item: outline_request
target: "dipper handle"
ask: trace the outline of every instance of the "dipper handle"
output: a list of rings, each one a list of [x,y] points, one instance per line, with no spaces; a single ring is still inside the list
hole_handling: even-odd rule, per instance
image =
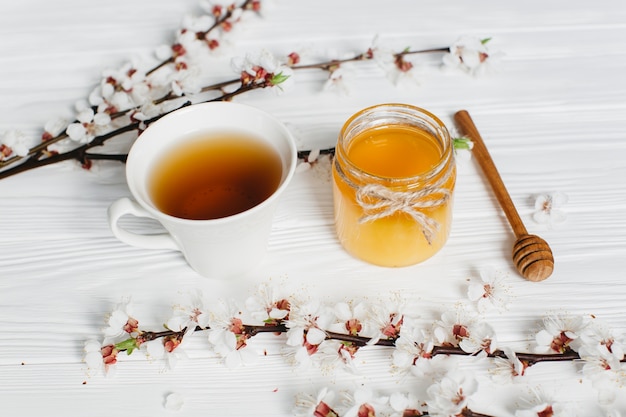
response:
[[[516,267],[522,276],[531,281],[541,281],[550,276],[554,267],[554,259],[549,245],[540,237],[533,235],[529,235],[520,217],[482,138],[468,112],[463,109],[454,114],[454,119],[462,133],[470,138],[473,144],[472,152],[486,176],[500,205],[503,210],[516,237],[516,242],[513,248],[513,260]]]

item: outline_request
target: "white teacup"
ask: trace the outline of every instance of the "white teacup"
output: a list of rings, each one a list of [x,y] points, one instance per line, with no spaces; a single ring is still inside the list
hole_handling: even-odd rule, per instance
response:
[[[191,267],[204,277],[227,278],[243,274],[257,266],[265,255],[274,212],[279,198],[294,175],[297,158],[296,146],[288,129],[277,119],[254,107],[230,102],[212,102],[193,105],[176,111],[163,117],[149,126],[138,138],[129,152],[126,167],[126,175],[129,188],[134,199],[122,198],[116,201],[109,207],[108,218],[113,234],[127,244],[143,248],[180,250]],[[251,136],[273,149],[278,157],[277,162],[281,165],[276,187],[270,195],[254,206],[238,213],[217,218],[201,219],[191,219],[165,213],[154,203],[152,177],[160,168],[154,169],[172,152],[200,135],[206,136],[206,140],[212,140],[224,131],[237,132]],[[121,228],[117,223],[123,215],[153,218],[162,224],[168,233],[160,234],[138,234]]]

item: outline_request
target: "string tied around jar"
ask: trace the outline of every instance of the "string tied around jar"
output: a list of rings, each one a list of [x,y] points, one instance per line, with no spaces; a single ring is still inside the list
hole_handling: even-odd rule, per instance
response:
[[[368,184],[357,188],[356,200],[363,210],[365,214],[359,219],[359,223],[364,223],[387,217],[399,212],[406,213],[419,224],[428,243],[431,244],[433,235],[437,232],[440,226],[437,221],[425,214],[422,210],[437,207],[446,203],[451,195],[449,190],[437,186],[429,187],[416,191],[395,191],[379,184]]]
[[[336,157],[334,163],[336,171],[343,181],[355,190],[357,203],[363,210],[363,215],[359,219],[360,224],[388,217],[400,212],[408,214],[419,226],[428,244],[432,244],[433,237],[440,228],[439,222],[426,214],[422,210],[431,209],[446,204],[452,195],[450,189],[444,186],[451,177],[453,170],[453,165],[449,165],[439,178],[434,183],[414,191],[397,191],[380,184],[372,184],[358,185],[349,180],[343,171]]]

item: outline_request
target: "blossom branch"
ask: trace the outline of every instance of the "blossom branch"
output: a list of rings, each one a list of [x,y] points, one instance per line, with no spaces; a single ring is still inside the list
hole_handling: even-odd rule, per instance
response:
[[[516,357],[528,366],[543,362],[553,362],[574,361],[582,359],[574,350],[568,349],[562,353],[552,353],[546,354],[521,352],[515,353]],[[287,333],[289,329],[285,323],[281,322],[277,324],[265,325],[241,325],[241,333],[249,337],[253,337],[263,333],[280,334]],[[341,342],[351,343],[359,347],[363,347],[371,344],[373,338],[369,337],[328,331],[324,331],[325,340],[333,340]],[[187,327],[179,331],[170,330],[156,331],[145,331],[135,330],[141,343],[171,337],[181,337],[187,333]],[[442,355],[472,356],[476,353],[464,351],[460,346],[444,345],[435,345],[430,352],[431,357]],[[398,337],[375,340],[374,346],[395,347]],[[487,354],[488,357],[510,359],[502,349]],[[124,345],[128,345],[129,340],[138,339],[133,337],[119,343],[119,351],[125,351]],[[192,331],[199,332],[210,330],[209,326],[205,327],[197,326]]]
[[[304,303],[296,296],[278,297],[268,285],[261,285],[245,303],[246,309],[232,302],[216,301],[208,309],[200,296],[192,297],[190,305],[176,304],[174,317],[166,321],[165,330],[157,331],[141,330],[137,319],[133,317],[130,303],[121,303],[109,317],[104,340],[86,342],[86,360],[89,370],[109,369],[116,364],[120,353],[132,354],[136,350],[141,350],[154,359],[176,357],[184,349],[181,345],[191,334],[205,334],[211,349],[230,368],[259,356],[255,348],[249,345],[250,339],[263,333],[284,335],[286,345],[281,353],[299,368],[317,364],[325,368],[331,364],[359,372],[356,357],[360,348],[377,346],[391,348],[392,369],[398,374],[411,373],[418,377],[438,375],[421,401],[404,400],[391,402],[385,395],[379,399],[358,394],[358,401],[365,401],[347,410],[344,402],[334,404],[326,396],[299,401],[307,410],[296,415],[334,416],[353,415],[356,407],[366,415],[488,417],[469,408],[470,397],[477,391],[478,382],[474,376],[458,370],[455,361],[433,361],[437,356],[459,356],[490,361],[488,371],[495,382],[525,377],[528,367],[545,362],[571,362],[582,367],[582,375],[589,378],[595,389],[607,389],[608,382],[623,387],[625,372],[624,339],[613,333],[593,316],[548,316],[543,319],[543,328],[536,333],[533,352],[515,352],[510,348],[497,345],[497,337],[491,327],[461,306],[444,310],[439,321],[425,327],[403,313],[406,303],[398,296],[386,301],[349,301],[331,305],[312,300]],[[479,295],[484,309],[485,297],[499,296],[498,283],[487,273],[481,273],[484,282],[477,286],[470,283],[468,293],[471,301]],[[389,408],[403,404],[399,414],[389,414]],[[552,403],[545,403],[539,411],[550,410]],[[388,411],[378,413],[377,407]],[[480,288],[487,292],[480,296]]]
[[[543,362],[563,362],[579,360],[581,359],[579,354],[571,349],[567,349],[564,353],[554,353],[544,354],[538,353],[516,352],[515,356],[527,366],[531,366]],[[460,346],[448,346],[442,345],[440,346],[434,346],[432,352],[432,356],[443,355],[453,355],[470,356],[474,355],[473,353],[464,351]],[[504,351],[500,350],[495,351],[487,354],[488,357],[497,358],[510,359]]]
[[[217,29],[221,29],[227,32],[231,30],[233,22],[231,21],[237,12],[251,10],[257,12],[260,10],[261,0],[245,0],[242,4],[238,6],[234,3],[228,6],[224,12],[222,5],[213,5],[211,12],[215,19],[214,23],[207,29],[195,32],[194,36],[198,41],[206,42],[209,49],[216,49],[219,45],[218,40],[208,38],[209,34]],[[164,60],[146,73],[146,77],[169,64],[175,63],[176,57],[184,51],[184,46],[178,43],[172,46],[174,53],[168,58]]]
[[[300,56],[296,53],[289,54],[284,67],[277,65],[272,57],[260,56],[261,63],[255,63],[245,59],[240,66],[240,77],[201,87],[188,87],[190,91],[185,91],[185,77],[189,76],[188,52],[183,44],[177,43],[171,47],[171,56],[138,78],[138,70],[133,67],[126,68],[119,74],[108,76],[104,79],[99,95],[94,101],[100,104],[81,110],[77,119],[65,129],[53,134],[47,130],[43,134],[42,141],[26,151],[16,152],[20,145],[15,138],[0,137],[0,169],[14,165],[26,158],[21,164],[0,172],[1,179],[35,168],[67,160],[77,160],[86,168],[90,168],[92,160],[110,160],[125,161],[126,155],[107,156],[85,152],[90,148],[103,145],[105,141],[123,133],[144,128],[147,123],[140,121],[156,117],[153,108],[182,97],[220,90],[221,95],[204,101],[230,100],[234,97],[255,89],[279,86],[290,77],[287,71],[318,69],[329,73],[329,82],[334,83],[342,78],[341,71],[342,65],[368,60],[381,60],[380,55],[391,56],[392,68],[401,73],[409,73],[414,65],[406,60],[406,56],[433,53],[452,53],[453,49],[448,47],[417,50],[406,49],[399,52],[382,52],[379,48],[372,46],[365,52],[346,59],[340,59],[304,65],[300,63]],[[140,106],[127,104],[136,101],[137,91],[153,88],[153,82],[148,80],[148,76],[167,66],[170,63],[175,76],[172,83],[172,89]],[[208,34],[218,28],[229,31],[237,9],[258,11],[260,2],[247,0],[238,8],[232,5],[224,14],[220,8],[214,11],[215,23],[207,29],[195,32],[193,39],[207,41]],[[51,150],[51,146],[76,139],[81,144],[77,148],[66,151]],[[310,157],[311,153],[322,154],[334,154],[334,147],[321,150],[305,150],[298,153],[301,160]],[[459,148],[467,147],[467,143],[455,138],[455,145]],[[113,123],[121,124],[126,120],[127,125],[113,129]],[[236,85],[240,86],[232,91],[226,91]],[[120,109],[120,102],[128,103]],[[217,46],[211,43],[209,49]]]
[[[63,133],[33,148],[29,153],[29,157],[22,163],[13,167],[0,172],[0,180],[29,170],[69,160],[75,160],[88,169],[92,160],[113,160],[125,163],[128,155],[124,154],[111,155],[105,154],[94,154],[86,152],[92,148],[101,146],[108,140],[129,132],[139,132],[155,121],[172,112],[192,104],[191,101],[186,101],[182,104],[171,110],[144,121],[135,121],[104,134],[94,137],[92,141],[66,152],[60,153],[47,153],[46,148],[51,144],[67,138],[67,134]],[[254,83],[244,84],[233,91],[206,101],[227,101],[239,95],[254,90],[273,86],[271,80]],[[208,87],[206,89],[218,89],[233,83],[227,82]],[[0,167],[7,165],[19,158],[12,160],[0,161]],[[166,101],[173,98],[164,97],[161,101]],[[117,117],[129,112],[122,112]]]
[[[133,67],[126,68],[124,72],[118,74],[105,76],[102,89],[113,90],[113,94],[109,91],[108,95],[114,97],[116,93],[134,94],[133,88],[139,86],[130,81],[134,78],[140,78],[141,82],[147,81],[149,76],[170,64],[174,64],[176,73],[184,73],[188,68],[188,64],[185,60],[187,53],[185,42],[185,35],[192,32],[195,39],[205,43],[210,51],[220,46],[217,37],[208,37],[214,31],[229,32],[244,12],[250,11],[258,13],[261,7],[261,0],[245,0],[240,4],[233,3],[225,8],[220,5],[213,5],[210,11],[211,16],[215,19],[207,29],[198,29],[194,27],[185,27],[179,31],[178,41],[170,47],[170,56],[150,70],[142,74],[137,68]],[[56,143],[73,139],[69,131],[59,131],[57,135],[45,130],[43,134],[41,142],[24,151],[16,151],[24,147],[20,142],[24,138],[18,137],[16,142],[15,134],[11,132],[4,137],[0,136],[0,169],[15,164],[27,157],[28,161],[22,163],[19,168],[6,170],[0,178],[5,178],[27,170],[62,161],[76,159],[87,169],[91,164],[87,162],[85,150],[101,144],[86,147],[81,146],[62,157],[57,156],[60,152],[48,150],[50,146]],[[109,113],[109,120],[117,119],[130,113],[140,112],[139,106],[133,106],[119,111],[117,103],[107,102],[108,97],[100,97],[102,108],[94,104],[90,110],[98,116],[97,112]],[[172,99],[178,98],[183,94],[175,94],[171,91],[161,98],[152,100],[152,105],[157,105]],[[134,124],[125,128],[113,130],[110,135],[106,135],[104,140],[136,128]],[[115,157],[96,155],[94,159],[112,159],[124,162],[126,158],[123,154]],[[209,87],[205,91],[220,89],[234,82],[230,81]],[[79,117],[73,124],[83,124],[87,129],[87,123]],[[52,155],[56,157],[46,162],[42,162],[41,157],[48,157]],[[146,82],[143,87],[149,86],[151,82]],[[235,95],[231,93],[225,99]],[[95,135],[94,139],[99,137]]]
[[[90,163],[87,161],[94,159],[105,160],[115,160],[125,162],[128,154],[113,155],[101,154],[91,154],[86,151],[92,148],[102,146],[107,140],[125,133],[139,130],[142,124],[146,126],[162,117],[165,113],[154,118],[143,122],[135,122],[122,127],[110,132],[97,137],[90,142],[64,153],[56,153],[42,159],[39,158],[44,154],[41,150],[34,153],[23,163],[14,167],[0,172],[0,179],[2,179],[28,170],[68,160],[76,160],[84,165]],[[187,101],[175,110],[191,105],[191,102]]]
[[[296,70],[299,69],[320,69],[331,72],[341,66],[341,64],[375,59],[376,54],[374,48],[369,48],[366,52],[358,54],[350,58],[330,60],[330,61],[320,63],[301,65],[293,65],[292,68]],[[397,53],[393,53],[394,61],[396,64],[402,61],[408,55],[426,54],[437,53],[450,53],[450,47],[442,47],[440,48],[433,48],[418,50],[404,50]]]

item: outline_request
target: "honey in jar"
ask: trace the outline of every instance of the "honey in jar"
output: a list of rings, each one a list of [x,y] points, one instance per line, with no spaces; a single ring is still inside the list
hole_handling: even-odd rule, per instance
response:
[[[428,259],[441,249],[447,240],[451,226],[453,194],[456,176],[453,147],[448,131],[440,120],[428,111],[406,104],[383,104],[364,109],[352,116],[344,125],[339,135],[333,167],[333,188],[335,227],[340,242],[351,255],[373,264],[391,267],[408,266]]]

